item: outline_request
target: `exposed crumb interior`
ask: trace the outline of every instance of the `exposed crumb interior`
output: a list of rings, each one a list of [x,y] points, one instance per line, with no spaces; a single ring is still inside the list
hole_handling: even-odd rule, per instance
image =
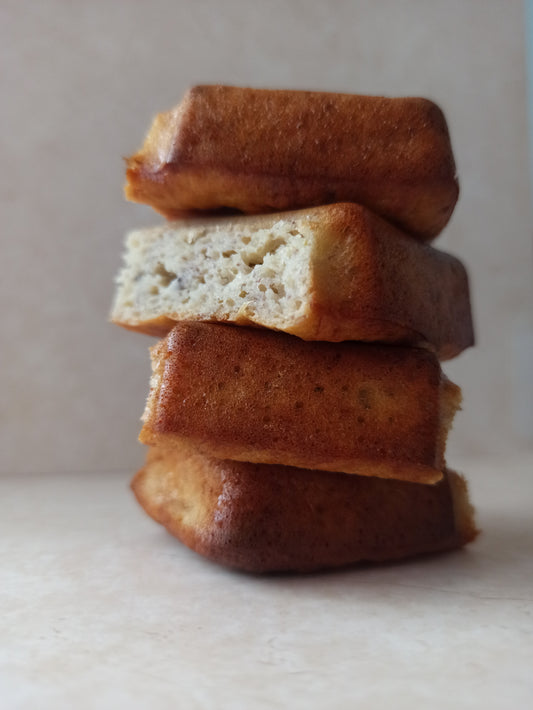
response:
[[[228,320],[245,319],[272,327],[274,318],[278,328],[289,326],[305,315],[310,279],[309,267],[313,233],[306,224],[288,224],[284,221],[262,229],[239,229],[238,225],[180,226],[176,224],[133,232],[128,237],[125,265],[117,280],[118,286],[113,317],[132,324],[162,315],[178,319],[198,318]]]
[[[440,429],[437,444],[438,457],[441,465],[444,465],[444,454],[448,435],[451,429],[456,412],[460,409],[462,400],[462,393],[460,387],[451,382],[442,372],[440,391]]]

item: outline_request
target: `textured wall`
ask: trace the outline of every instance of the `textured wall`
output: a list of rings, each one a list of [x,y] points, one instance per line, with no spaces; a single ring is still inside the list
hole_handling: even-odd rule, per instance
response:
[[[533,259],[527,167],[524,50],[521,1],[507,0],[428,2],[424,0],[281,1],[199,0],[193,2],[124,0],[71,3],[55,0],[32,3],[4,0],[0,5],[0,52],[2,109],[0,113],[0,176],[2,253],[0,355],[1,414],[0,431],[1,471],[83,470],[135,467],[142,459],[142,448],[135,443],[148,382],[148,338],[113,328],[106,320],[125,230],[159,221],[149,209],[123,202],[123,157],[137,148],[154,112],[173,106],[189,84],[211,82],[397,95],[423,94],[442,104],[448,118],[462,186],[461,199],[451,223],[436,245],[463,257],[470,270],[479,346],[445,367],[449,375],[464,387],[465,403],[451,440],[452,452],[498,454],[531,444],[533,427],[531,291]]]

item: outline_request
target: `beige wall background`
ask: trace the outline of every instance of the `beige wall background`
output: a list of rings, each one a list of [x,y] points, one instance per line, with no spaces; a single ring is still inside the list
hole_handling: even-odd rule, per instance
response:
[[[413,0],[245,1],[94,0],[90,3],[47,0],[36,3],[2,0],[0,7],[0,167],[1,222],[0,435],[0,472],[86,471],[137,467],[144,454],[136,439],[148,384],[150,339],[108,325],[107,319],[124,233],[131,228],[160,221],[148,208],[125,203],[122,196],[123,157],[137,149],[154,113],[172,107],[191,83],[210,83],[314,89],[392,95],[424,95],[437,101],[446,111],[463,189],[451,224],[435,245],[463,258],[470,270],[478,346],[444,368],[464,389],[464,411],[457,417],[448,455],[479,454],[502,457],[533,442],[533,369],[532,283],[533,259],[527,151],[523,14],[520,0]]]

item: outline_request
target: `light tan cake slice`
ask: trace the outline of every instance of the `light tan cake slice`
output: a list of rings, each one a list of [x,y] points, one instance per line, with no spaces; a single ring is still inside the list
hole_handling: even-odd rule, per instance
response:
[[[348,343],[305,342],[290,335],[264,330],[191,322],[178,324],[163,341],[151,349],[153,372],[140,440],[151,445],[193,444],[204,454],[224,459],[276,464],[432,483],[442,478],[446,435],[461,398],[460,389],[444,378],[435,355],[422,349]]]
[[[385,561],[460,547],[475,539],[477,532],[464,478],[451,471],[445,472],[443,480],[433,486],[311,470],[219,460],[204,456],[188,446],[169,449],[155,447],[148,452],[146,466],[133,478],[132,487],[139,502],[147,513],[190,548],[218,563],[250,572],[309,571],[348,565],[363,561]]]
[[[441,111],[433,102],[419,98],[394,98],[300,91],[251,89],[223,86],[198,86],[191,89],[177,107],[156,117],[140,151],[127,160],[127,181],[125,192],[128,199],[148,204],[166,217],[174,218],[186,212],[230,208],[247,213],[271,212],[345,201],[361,203],[421,240],[433,239],[448,222],[458,198],[458,184],[447,124]]]
[[[307,340],[395,342],[418,345],[427,344],[444,360],[455,356],[474,342],[467,272],[458,259],[412,239],[359,205],[344,203],[288,213],[173,223],[130,233],[127,241],[125,263],[117,281],[117,290],[111,318],[118,325],[155,335],[165,335],[178,320],[228,321],[241,325],[258,325],[291,333]]]

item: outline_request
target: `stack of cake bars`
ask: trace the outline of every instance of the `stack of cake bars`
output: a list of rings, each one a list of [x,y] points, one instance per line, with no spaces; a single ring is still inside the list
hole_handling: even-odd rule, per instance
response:
[[[445,442],[462,394],[443,374],[439,361],[454,357],[474,343],[467,274],[459,260],[428,245],[447,223],[459,195],[447,125],[440,109],[428,100],[206,86],[191,89],[177,108],[157,116],[140,152],[128,159],[126,196],[150,205],[170,220],[155,228],[134,231],[128,237],[111,318],[120,326],[164,338],[151,349],[153,373],[139,440],[149,446],[145,467],[133,478],[133,491],[145,511],[191,548],[217,562],[248,571],[309,571],[369,561],[384,561],[460,547],[474,539],[476,529],[464,479],[445,465]]]

